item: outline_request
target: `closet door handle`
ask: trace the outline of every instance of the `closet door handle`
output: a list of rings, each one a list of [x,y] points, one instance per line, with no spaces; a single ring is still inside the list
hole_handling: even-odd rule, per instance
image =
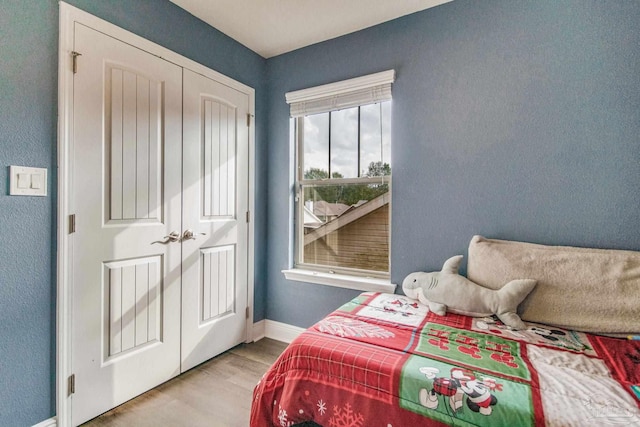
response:
[[[151,244],[155,244],[157,243],[166,245],[166,244],[179,241],[180,239],[180,235],[178,232],[172,231],[169,235],[162,238],[165,240],[160,240],[152,242]]]
[[[206,233],[194,233],[193,230],[187,229],[188,230],[184,231],[182,238],[182,241],[191,240],[195,240],[198,235],[206,235]]]

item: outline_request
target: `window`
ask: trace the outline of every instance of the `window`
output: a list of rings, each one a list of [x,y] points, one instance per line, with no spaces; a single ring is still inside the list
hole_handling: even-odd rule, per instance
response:
[[[391,71],[287,94],[287,100],[290,104],[295,128],[297,154],[295,191],[296,213],[294,221],[295,239],[295,268],[314,272],[366,277],[389,278],[391,181],[390,149],[391,145],[391,85],[394,71]]]

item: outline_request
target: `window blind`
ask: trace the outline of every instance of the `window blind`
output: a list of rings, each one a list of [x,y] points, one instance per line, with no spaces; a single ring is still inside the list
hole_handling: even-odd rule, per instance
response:
[[[285,93],[286,101],[290,106],[290,117],[296,117],[338,110],[385,101],[391,99],[391,85],[394,81],[395,75],[394,69],[356,78],[296,91]]]

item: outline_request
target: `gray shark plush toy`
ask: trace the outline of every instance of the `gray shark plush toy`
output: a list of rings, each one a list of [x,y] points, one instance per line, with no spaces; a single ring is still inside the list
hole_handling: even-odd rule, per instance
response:
[[[512,280],[498,290],[492,290],[479,285],[458,274],[459,266],[463,256],[459,255],[451,258],[445,262],[441,271],[432,273],[418,272],[409,274],[404,280],[402,286],[404,293],[409,297],[418,300],[429,307],[430,311],[443,316],[447,310],[455,313],[467,315],[474,317],[483,317],[495,314],[506,325],[514,329],[524,329],[525,325],[517,314],[517,307],[532,290],[536,286],[536,281],[528,279]]]

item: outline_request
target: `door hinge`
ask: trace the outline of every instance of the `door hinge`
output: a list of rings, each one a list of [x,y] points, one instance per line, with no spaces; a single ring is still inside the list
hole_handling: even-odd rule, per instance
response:
[[[246,214],[246,222],[249,223],[250,221],[250,211],[247,211]]]
[[[75,393],[75,374],[72,374],[72,375],[68,377],[68,395],[71,395]]]
[[[249,113],[247,113],[247,127],[250,127],[251,119],[251,114]]]
[[[247,319],[249,319],[250,313],[250,307],[247,306],[246,308],[246,312],[245,317]]]
[[[72,67],[73,69],[73,73],[76,74],[77,72],[77,57],[83,55],[75,51],[73,51],[71,52],[73,65]]]
[[[69,230],[69,234],[71,234],[75,232],[76,230],[76,219],[75,214],[71,214],[70,216],[69,214],[69,225],[68,223]]]

